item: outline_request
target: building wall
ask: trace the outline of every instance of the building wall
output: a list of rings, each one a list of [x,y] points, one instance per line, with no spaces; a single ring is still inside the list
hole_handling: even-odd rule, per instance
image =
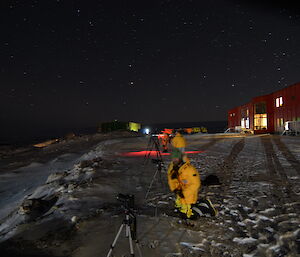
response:
[[[240,126],[241,114],[241,107],[238,107],[234,108],[228,111],[228,128],[232,128],[233,130],[236,126]]]
[[[254,121],[255,109],[255,105],[260,103],[264,103],[266,104],[267,122],[267,129],[256,129],[253,125],[252,129],[253,129],[255,133],[270,133],[274,132],[274,110],[272,100],[272,94],[268,94],[270,95],[265,95],[256,97],[252,99],[253,109],[253,113],[252,117]]]
[[[242,118],[245,118],[245,112],[249,111],[249,124],[250,130],[252,130],[256,133],[265,133],[282,132],[284,128],[284,122],[289,121],[300,121],[300,83],[298,83],[282,89],[270,94],[261,96],[255,97],[248,103],[234,108],[228,111],[228,128],[234,128],[241,125]],[[260,103],[266,103],[267,123],[267,129],[258,129],[255,126],[255,115],[256,105]]]
[[[241,126],[242,130],[252,130],[253,128],[253,103],[251,102],[248,103],[241,106],[241,108],[240,113],[241,111],[241,121],[239,121]]]
[[[275,131],[278,132],[282,132],[284,129],[284,122],[289,121],[300,121],[300,83],[299,83],[283,89],[279,91],[273,93],[274,118],[275,127]],[[280,99],[281,97],[283,102],[282,106],[276,106],[276,99]]]

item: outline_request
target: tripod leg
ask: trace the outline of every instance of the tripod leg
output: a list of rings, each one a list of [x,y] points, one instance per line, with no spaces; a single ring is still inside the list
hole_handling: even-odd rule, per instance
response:
[[[129,235],[129,230],[130,230],[128,225],[126,225],[125,230],[125,234],[127,238]],[[129,222],[129,215],[126,215],[126,224],[130,223]]]
[[[165,166],[163,161],[161,153],[159,149],[159,145],[157,144],[155,145],[156,149],[156,156],[157,160],[160,160],[160,162],[158,166],[159,174],[159,178],[162,185],[163,187],[164,185],[161,174],[162,172],[161,173],[163,166],[165,171]]]
[[[134,253],[132,241],[131,231],[130,230],[129,225],[125,225],[127,226],[127,229],[129,233],[129,238],[130,252],[131,256],[135,257],[134,256]]]
[[[145,198],[146,200],[151,189],[154,182],[156,176],[158,172],[158,170],[156,170],[156,171],[149,186],[148,190],[145,196]]]
[[[124,223],[122,223],[116,236],[107,255],[107,257],[111,256],[113,249],[116,244],[117,241],[124,226]]]
[[[148,143],[146,151],[144,158],[143,165],[145,165],[149,159],[150,156],[153,149],[153,140],[152,136],[151,136]]]
[[[142,254],[138,240],[136,240],[136,247],[140,257],[142,257]]]

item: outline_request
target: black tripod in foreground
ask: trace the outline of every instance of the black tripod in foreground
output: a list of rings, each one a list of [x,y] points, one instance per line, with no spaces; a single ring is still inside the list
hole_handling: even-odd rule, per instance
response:
[[[134,256],[133,240],[135,241],[137,250],[138,250],[139,256],[142,257],[142,255],[138,241],[136,237],[136,227],[137,229],[136,217],[134,214],[134,197],[133,195],[129,195],[119,194],[116,198],[123,203],[123,205],[125,213],[125,217],[115,237],[107,256],[108,257],[112,256],[112,252],[123,229],[125,226],[125,234],[127,238],[128,236],[129,242],[130,252],[131,256]]]

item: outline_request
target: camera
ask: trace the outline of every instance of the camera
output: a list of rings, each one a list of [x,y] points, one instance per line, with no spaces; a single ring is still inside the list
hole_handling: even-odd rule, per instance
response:
[[[134,195],[124,194],[119,193],[116,198],[117,198],[117,200],[121,202],[126,210],[133,209],[134,209]]]

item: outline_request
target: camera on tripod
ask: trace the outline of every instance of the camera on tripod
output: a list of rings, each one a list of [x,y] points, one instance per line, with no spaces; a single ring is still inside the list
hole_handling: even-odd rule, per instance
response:
[[[127,194],[123,194],[119,193],[116,198],[116,199],[122,203],[122,208],[123,206],[125,216],[121,225],[115,237],[113,242],[107,255],[107,257],[111,257],[112,255],[113,250],[122,231],[124,227],[125,228],[126,236],[129,240],[130,252],[131,256],[135,256],[134,254],[133,241],[136,243],[136,247],[138,251],[140,257],[142,257],[142,255],[139,244],[137,238],[137,224],[134,207],[134,195]]]
[[[125,210],[135,209],[134,208],[134,195],[124,194],[119,193],[116,198],[118,198],[116,199],[122,203]]]

